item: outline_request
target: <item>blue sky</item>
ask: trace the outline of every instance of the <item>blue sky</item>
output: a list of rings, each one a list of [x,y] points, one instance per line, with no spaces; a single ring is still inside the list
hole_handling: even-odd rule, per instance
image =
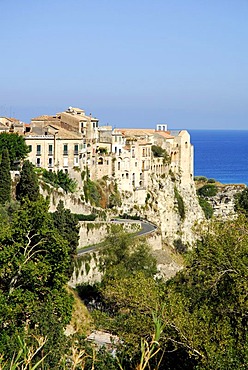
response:
[[[159,122],[167,122],[170,128],[203,129],[248,129],[248,0],[63,0],[0,0],[0,37],[1,57],[0,80],[0,115],[14,116],[28,123],[32,117],[42,114],[52,114],[64,110],[69,106],[77,106],[99,118],[101,124],[108,124],[118,127],[152,127]]]

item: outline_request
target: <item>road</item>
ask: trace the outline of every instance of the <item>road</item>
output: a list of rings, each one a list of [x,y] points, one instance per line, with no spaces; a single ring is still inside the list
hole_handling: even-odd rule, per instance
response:
[[[122,219],[115,219],[110,222],[112,223],[118,224],[123,223],[135,223],[140,222],[141,226],[141,230],[135,233],[134,236],[142,236],[147,235],[155,231],[157,228],[155,225],[147,221],[138,220]],[[95,246],[90,246],[83,249],[78,252],[77,257],[78,257],[93,251],[93,250],[97,249],[98,245],[93,245]]]

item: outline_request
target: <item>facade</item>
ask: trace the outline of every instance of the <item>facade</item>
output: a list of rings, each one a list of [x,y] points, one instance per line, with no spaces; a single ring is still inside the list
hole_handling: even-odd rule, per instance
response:
[[[32,119],[30,125],[26,125],[15,119],[4,117],[0,118],[0,131],[13,132],[18,132],[23,135],[27,144],[30,148],[29,159],[36,167],[41,167],[51,171],[62,170],[81,182],[80,172],[87,170],[92,180],[97,180],[107,176],[111,180],[115,180],[122,191],[145,190],[152,175],[165,175],[169,173],[180,174],[181,179],[187,183],[193,176],[193,148],[190,142],[190,135],[186,130],[176,131],[168,131],[167,124],[161,123],[157,125],[155,129],[148,129],[122,128],[114,129],[110,126],[100,126],[97,118],[85,114],[84,110],[77,108],[69,107],[68,109],[53,116],[44,115]],[[158,146],[167,152],[167,159],[154,153],[153,146]]]

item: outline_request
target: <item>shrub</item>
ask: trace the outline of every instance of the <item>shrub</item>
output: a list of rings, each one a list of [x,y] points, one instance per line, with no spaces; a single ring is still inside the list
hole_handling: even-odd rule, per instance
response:
[[[79,221],[94,221],[96,219],[97,215],[93,214],[86,215],[84,214],[73,214],[78,220]]]
[[[198,200],[201,207],[205,215],[206,219],[210,219],[212,217],[213,213],[213,208],[211,204],[205,199],[202,197],[198,197]]]
[[[194,181],[198,181],[207,182],[208,179],[206,177],[202,176],[195,176],[194,179]]]
[[[209,179],[208,179],[207,183],[215,183],[217,181],[215,179],[211,178]]]
[[[60,187],[67,192],[73,193],[74,192],[75,192],[77,186],[77,182],[69,177],[69,175],[61,170],[60,169],[57,173],[55,172],[51,172],[44,169],[43,174],[43,179],[46,183],[47,182],[56,187]]]
[[[170,163],[170,159],[171,159],[169,155],[166,150],[161,147],[156,145],[152,145],[151,149],[152,149],[153,156],[156,157],[161,157],[163,158],[163,162],[164,164],[166,163]]]
[[[175,185],[174,190],[175,198],[177,201],[178,211],[180,216],[182,220],[185,218],[185,211],[184,202],[182,197],[179,193],[177,188],[176,187]]]
[[[198,189],[197,194],[202,197],[211,197],[216,195],[218,191],[217,187],[215,185],[209,184],[207,184]]]

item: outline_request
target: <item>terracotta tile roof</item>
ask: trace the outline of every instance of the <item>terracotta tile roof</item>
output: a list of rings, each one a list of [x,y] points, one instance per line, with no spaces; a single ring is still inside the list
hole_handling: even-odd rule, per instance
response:
[[[154,133],[156,131],[153,129],[142,129],[134,128],[136,129],[126,128],[119,128],[121,129],[116,129],[116,130],[121,132],[125,134],[129,134],[138,135],[136,136],[141,135],[150,135]]]
[[[42,115],[31,119],[31,121],[57,121],[58,119],[57,117],[46,115]]]
[[[51,132],[51,129],[57,130],[58,134],[56,134],[56,137],[59,139],[72,139],[79,140],[82,138],[82,134],[78,132],[70,131],[60,127],[60,126],[53,123],[52,125],[45,126],[48,131],[47,136],[52,135],[53,135],[53,132]],[[39,136],[43,137],[45,136],[45,132],[44,128],[43,130],[39,127],[32,127],[32,131],[27,133],[25,136],[27,137],[34,136],[32,137]],[[50,131],[49,129],[50,127]]]
[[[155,134],[157,134],[167,139],[172,139],[175,137],[173,136],[168,132],[170,131],[161,131],[157,130],[159,131],[155,131]]]

